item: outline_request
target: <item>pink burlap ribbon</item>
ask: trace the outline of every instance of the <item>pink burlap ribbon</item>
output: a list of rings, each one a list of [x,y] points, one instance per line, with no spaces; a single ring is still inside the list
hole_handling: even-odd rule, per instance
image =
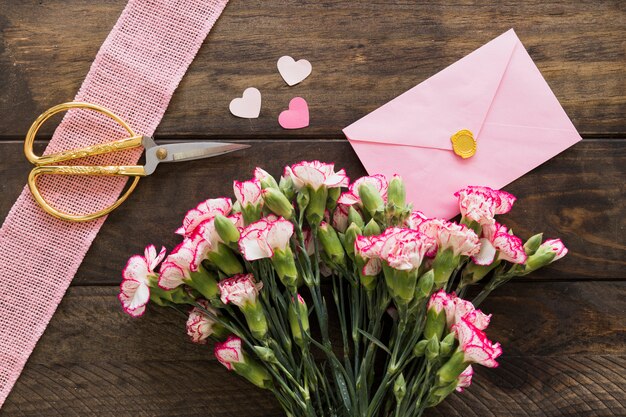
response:
[[[163,115],[174,92],[205,38],[229,0],[130,0],[113,29],[102,46],[75,100],[98,104],[111,110],[125,120],[136,133],[152,135]],[[92,242],[104,222],[104,218],[86,223],[72,223],[52,218],[37,205],[26,186],[10,211],[0,230],[0,405],[1,407],[61,300]],[[45,197],[54,205],[68,212],[85,214],[107,206],[117,199],[125,184],[125,180],[113,177],[44,177],[40,184]],[[46,154],[122,138],[125,134],[121,127],[99,114],[83,110],[73,110],[64,117],[47,148]],[[110,164],[132,164],[137,162],[141,150],[95,157],[85,163]]]

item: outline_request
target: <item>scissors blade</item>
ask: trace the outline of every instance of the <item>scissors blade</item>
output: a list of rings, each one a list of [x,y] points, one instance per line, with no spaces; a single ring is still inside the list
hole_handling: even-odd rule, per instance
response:
[[[251,145],[242,144],[213,142],[189,142],[185,143],[179,143],[163,145],[159,145],[146,149],[146,162],[145,167],[146,175],[153,173],[156,167],[159,162],[180,162],[206,158],[220,155],[248,148]]]

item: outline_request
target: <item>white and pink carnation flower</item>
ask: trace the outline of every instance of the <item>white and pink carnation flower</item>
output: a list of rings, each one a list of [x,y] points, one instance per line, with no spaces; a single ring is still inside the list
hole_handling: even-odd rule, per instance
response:
[[[229,370],[233,370],[233,364],[240,363],[244,363],[245,361],[242,349],[242,341],[238,336],[230,335],[224,343],[215,343],[214,352],[216,359]]]
[[[349,180],[344,169],[337,172],[334,171],[334,164],[327,164],[316,160],[311,162],[305,161],[289,166],[285,167],[284,176],[290,176],[296,191],[308,186],[314,190],[317,190],[323,186],[330,188],[343,187],[348,187]]]
[[[463,392],[465,388],[467,388],[471,385],[474,372],[472,366],[470,365],[459,375],[456,388],[454,389],[458,392]]]
[[[334,211],[332,218],[332,224],[333,228],[339,232],[344,233],[348,227],[348,214],[349,206],[342,204],[338,204]]]
[[[192,342],[200,344],[205,344],[214,331],[213,329],[215,324],[214,320],[207,315],[205,311],[195,306],[191,311],[188,319],[186,323],[186,328],[188,336],[191,338]],[[216,316],[219,314],[217,310],[211,306],[206,300],[199,300],[198,303],[202,305],[204,309]]]
[[[421,225],[424,221],[428,220],[428,217],[422,212],[418,210],[416,210],[412,212],[407,220],[407,227],[411,229],[418,230],[419,225]]]
[[[189,280],[195,253],[195,244],[190,238],[185,238],[167,257],[161,266],[158,283],[159,287],[165,290],[171,290],[185,283],[185,281]]]
[[[359,255],[362,259],[366,261],[362,269],[362,274],[366,276],[373,276],[382,272],[382,262],[380,256],[380,252],[383,242],[378,236],[357,236],[355,243],[355,253]]]
[[[195,208],[188,211],[183,220],[182,226],[175,232],[186,237],[190,237],[201,223],[212,218],[217,214],[227,216],[232,209],[232,202],[230,198],[218,198],[214,199],[209,199],[201,203]]]
[[[473,262],[479,265],[490,265],[496,260],[504,260],[512,263],[519,264],[525,263],[527,259],[527,255],[524,249],[522,240],[517,236],[510,234],[507,227],[496,222],[483,226],[483,236],[480,240],[480,251],[472,257]]]
[[[338,200],[338,204],[343,204],[347,206],[358,205],[362,205],[359,193],[359,187],[363,184],[371,184],[378,192],[384,201],[387,202],[388,182],[385,176],[381,174],[377,174],[372,176],[365,176],[358,179],[350,185],[348,191],[342,194]]]
[[[451,249],[455,256],[463,255],[464,256],[470,256],[478,254],[480,250],[480,242],[478,237],[474,231],[466,226],[462,225],[442,219],[425,219],[417,226],[417,230],[434,240],[441,251]]]
[[[469,186],[460,190],[454,194],[458,199],[461,213],[463,217],[482,224],[488,224],[493,222],[494,216],[500,214],[504,214],[510,211],[516,199],[512,194],[482,186]]]
[[[199,267],[203,260],[207,259],[209,253],[217,251],[220,243],[224,243],[218,232],[215,225],[215,218],[213,217],[198,225],[191,237],[193,243],[194,251],[193,261],[191,263],[190,270],[193,272],[198,271]],[[236,213],[227,217],[240,232],[244,226],[242,213]]]
[[[139,255],[131,256],[122,272],[123,280],[120,286],[120,293],[118,297],[125,312],[133,317],[137,317],[143,315],[150,296],[150,291],[149,287],[150,279],[155,279],[158,275],[155,271],[158,265],[165,257],[166,250],[163,246],[158,254],[154,245],[148,245],[144,251],[144,256]]]
[[[490,323],[491,315],[486,315],[480,310],[476,309],[470,301],[457,297],[455,293],[447,293],[442,289],[432,295],[428,304],[428,309],[434,309],[437,314],[445,310],[447,328],[451,329],[462,320],[466,320],[480,330],[485,330]]]
[[[386,262],[392,268],[400,270],[413,270],[420,267],[426,255],[432,252],[436,247],[436,243],[433,239],[418,231],[410,229],[400,228],[388,228],[382,235],[377,238],[383,242],[379,252],[379,257]]]
[[[277,218],[274,216],[269,216],[249,225],[243,229],[239,242],[239,247],[242,254],[246,260],[251,261],[261,259],[274,257],[274,250],[284,250],[289,246],[289,242],[293,234],[294,228],[293,224],[289,221],[283,218]]]
[[[493,368],[499,366],[496,360],[502,353],[502,349],[499,343],[494,343],[489,340],[484,332],[471,323],[469,320],[464,318],[454,325],[452,330],[454,331],[459,342],[459,350],[463,352],[464,356],[464,362],[471,363],[476,363],[484,366]]]
[[[239,274],[227,279],[222,280],[218,284],[220,292],[220,299],[225,304],[233,304],[239,307],[243,307],[247,305],[256,303],[259,293],[263,286],[263,283],[257,283],[254,278],[254,274]]]
[[[568,252],[567,248],[560,239],[549,239],[544,242],[541,246],[550,250],[555,253],[555,258],[553,258],[552,262],[556,261],[564,257]]]
[[[244,207],[251,206],[256,207],[262,205],[263,202],[261,184],[259,178],[253,178],[252,180],[240,182],[241,181],[234,181],[233,186],[235,196],[242,208]]]

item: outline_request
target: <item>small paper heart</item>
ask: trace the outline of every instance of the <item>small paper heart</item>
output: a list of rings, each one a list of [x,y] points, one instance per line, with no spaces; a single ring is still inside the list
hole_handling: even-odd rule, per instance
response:
[[[287,84],[290,86],[300,83],[310,75],[312,71],[312,65],[308,60],[302,59],[296,61],[290,56],[283,56],[277,61],[277,66],[280,74]]]
[[[290,101],[288,110],[281,112],[278,119],[279,125],[285,129],[298,129],[306,127],[309,125],[309,111],[307,102],[302,97],[295,97]]]
[[[257,88],[251,87],[245,90],[241,98],[236,98],[231,101],[229,107],[231,113],[235,116],[243,118],[258,118],[261,110],[261,93]]]

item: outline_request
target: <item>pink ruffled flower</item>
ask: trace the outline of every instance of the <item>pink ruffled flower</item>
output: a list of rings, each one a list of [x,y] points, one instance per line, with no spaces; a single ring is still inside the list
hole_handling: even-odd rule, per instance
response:
[[[379,252],[379,257],[386,262],[392,268],[400,270],[412,270],[420,267],[426,255],[436,247],[435,241],[421,232],[415,230],[400,228],[389,228],[382,235],[378,237],[383,243]]]
[[[541,246],[548,248],[555,253],[555,257],[552,262],[556,261],[564,257],[568,252],[567,248],[560,239],[547,239]]]
[[[349,182],[344,169],[337,172],[334,171],[334,164],[327,164],[316,160],[311,162],[305,161],[289,166],[285,167],[284,176],[290,175],[296,191],[306,186],[308,186],[317,191],[320,187],[325,186],[330,188],[341,187],[347,187]]]
[[[185,281],[190,279],[190,273],[194,259],[195,245],[191,239],[185,238],[170,254],[165,260],[161,266],[158,284],[160,288],[167,290],[171,290],[185,283]]]
[[[267,217],[249,225],[243,229],[239,242],[239,247],[242,254],[246,260],[251,261],[260,259],[274,257],[274,250],[286,250],[294,230],[293,223],[283,218]]]
[[[332,224],[333,228],[339,232],[344,233],[349,225],[348,224],[348,213],[349,207],[342,204],[338,204],[333,214]]]
[[[190,237],[198,226],[203,222],[212,218],[217,214],[227,216],[230,212],[232,208],[232,202],[230,198],[218,198],[216,199],[209,199],[201,203],[195,208],[188,211],[183,220],[183,224],[180,228],[176,230],[176,233],[188,237]]]
[[[359,255],[362,259],[367,260],[361,271],[363,275],[372,276],[379,274],[382,270],[382,262],[380,258],[380,252],[383,242],[376,236],[357,236],[355,243],[355,253]]]
[[[216,343],[214,349],[214,353],[219,362],[229,370],[233,370],[233,364],[238,363],[244,363],[245,361],[242,349],[242,341],[238,336],[230,335],[224,343]]]
[[[238,182],[240,181],[234,181],[233,187],[236,200],[240,203],[241,207],[252,206],[256,207],[262,204],[263,200],[261,192],[261,184],[259,179],[255,178],[248,181]]]
[[[347,206],[355,205],[361,205],[361,200],[359,194],[359,187],[363,184],[372,184],[386,203],[387,200],[388,182],[384,175],[377,174],[372,176],[365,176],[358,179],[349,186],[349,190],[341,195],[338,201],[339,204],[343,204]]]
[[[516,199],[514,196],[506,192],[492,189],[488,187],[476,186],[469,186],[454,193],[458,199],[461,213],[463,217],[477,222],[481,224],[487,224],[493,222],[494,215],[504,214],[510,211]]]
[[[233,304],[239,307],[244,307],[245,305],[257,303],[256,302],[259,292],[263,288],[263,283],[256,283],[253,274],[239,274],[230,278],[222,280],[218,284],[220,291],[220,299],[225,304]]]
[[[215,226],[215,218],[213,217],[203,222],[197,226],[191,238],[194,250],[193,259],[190,266],[190,270],[193,272],[198,271],[198,269],[203,260],[207,259],[209,253],[214,252],[218,250],[218,245],[223,242]],[[238,213],[227,217],[240,231],[244,228],[242,213]]]
[[[192,342],[200,344],[205,344],[207,340],[213,333],[213,329],[215,322],[201,309],[195,306],[191,311],[188,319],[186,323],[187,334],[191,337]],[[199,303],[207,310],[216,316],[218,315],[218,311],[214,308],[205,300],[200,300]]]
[[[136,255],[131,257],[128,261],[122,273],[123,280],[120,286],[120,293],[118,297],[125,312],[133,317],[137,317],[143,315],[145,311],[145,307],[149,300],[150,296],[149,282],[150,278],[156,278],[155,269],[165,256],[166,250],[163,246],[158,254],[154,245],[148,245],[144,251],[144,256]]]
[[[484,332],[479,329],[468,320],[464,318],[454,325],[453,329],[459,342],[459,348],[464,354],[464,362],[474,363],[493,368],[498,366],[496,359],[502,354],[502,350],[500,344],[491,342],[486,336]]]
[[[471,384],[474,371],[471,365],[469,365],[459,376],[456,388],[455,388],[457,392],[463,392],[465,388],[469,387]]]
[[[480,240],[480,251],[473,256],[472,261],[478,265],[489,265],[496,260],[503,260],[517,264],[522,264],[526,262],[527,256],[520,238],[509,233],[507,227],[495,222],[494,223],[483,227],[483,236]]]
[[[448,328],[451,328],[462,320],[466,320],[480,330],[485,330],[489,324],[492,316],[491,314],[487,315],[480,310],[476,309],[470,301],[457,297],[453,293],[446,307],[446,316]]]
[[[464,225],[461,225],[441,219],[427,219],[417,226],[417,230],[423,233],[427,236],[436,241],[439,250],[451,249],[455,256],[463,255],[468,256],[476,255],[480,250],[480,245],[479,238],[473,230]]]
[[[418,210],[416,210],[412,212],[407,220],[407,227],[414,230],[418,230],[419,225],[421,225],[424,221],[428,220],[428,217],[422,212]]]

